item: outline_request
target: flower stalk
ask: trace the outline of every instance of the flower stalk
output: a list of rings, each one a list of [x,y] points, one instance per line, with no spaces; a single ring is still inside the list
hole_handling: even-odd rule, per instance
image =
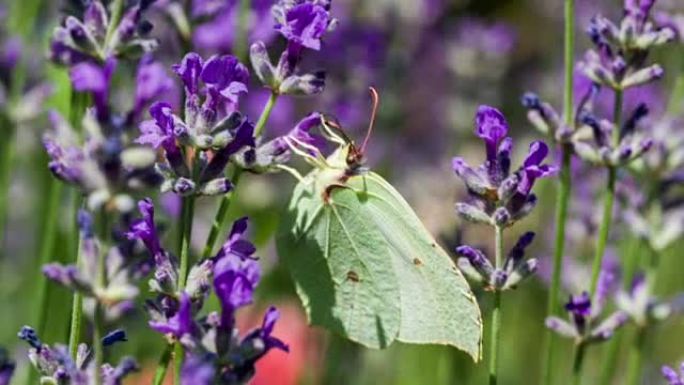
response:
[[[489,385],[496,385],[498,381],[498,355],[500,338],[501,316],[501,291],[497,289],[494,292],[494,301],[491,324],[489,367]],[[497,269],[501,267],[503,262],[503,228],[499,226],[495,226],[495,265]]]
[[[607,166],[608,174],[607,187],[604,198],[604,203],[602,219],[599,230],[593,263],[590,290],[592,297],[595,295],[597,287],[605,250],[610,232],[611,227],[617,175],[617,166]],[[623,103],[623,90],[615,90],[615,97],[614,114],[613,119],[616,129],[613,130],[613,142],[614,146],[618,146],[620,139],[620,131],[618,128],[621,124],[622,109]]]
[[[556,193],[555,239],[551,282],[549,295],[547,301],[547,315],[553,315],[558,313],[561,281],[561,273],[565,244],[565,231],[572,184],[571,172],[572,146],[563,142],[560,147],[561,155],[561,161],[558,187]],[[564,37],[564,93],[563,114],[566,126],[574,127],[573,98],[575,27],[575,21],[574,0],[565,0],[564,13],[565,24]],[[545,339],[546,346],[542,351],[544,355],[543,362],[543,384],[550,385],[553,381],[553,373],[555,345],[555,335],[548,329]]]
[[[233,192],[237,189],[243,170],[236,168],[233,175],[230,179],[233,184],[233,190],[223,195],[217,212],[215,216],[204,248],[202,254],[202,259],[208,258],[212,253],[218,239],[219,233],[227,219],[228,211],[231,205],[233,197]],[[263,132],[279,96],[277,92],[272,92],[256,124],[254,133],[255,137],[259,137]]]

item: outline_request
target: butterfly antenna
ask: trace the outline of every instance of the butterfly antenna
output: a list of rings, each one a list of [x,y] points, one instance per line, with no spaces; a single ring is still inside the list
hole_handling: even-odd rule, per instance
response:
[[[371,117],[369,125],[366,136],[361,147],[361,152],[364,153],[368,142],[371,136],[375,121],[377,112],[379,105],[379,94],[375,88],[369,86],[370,95],[371,93],[372,106],[372,110]]]

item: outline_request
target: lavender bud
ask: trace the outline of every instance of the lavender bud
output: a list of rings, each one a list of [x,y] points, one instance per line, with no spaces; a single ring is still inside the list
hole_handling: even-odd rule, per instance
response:
[[[232,190],[233,187],[231,181],[227,178],[217,178],[207,182],[202,185],[198,191],[198,194],[207,196],[220,195],[224,194]]]
[[[182,177],[176,180],[173,185],[172,191],[182,196],[186,196],[192,194],[195,190],[195,183],[189,179]]]
[[[313,74],[297,75],[293,75],[285,79],[281,84],[278,91],[280,94],[302,96],[309,96],[318,94],[322,92],[325,86],[325,72],[320,71]]]
[[[516,174],[512,174],[507,178],[503,181],[499,187],[498,192],[499,202],[506,202],[516,193],[520,179]]]
[[[151,148],[143,147],[131,147],[123,150],[120,155],[123,168],[137,170],[146,169],[152,167],[156,160],[156,153]]]
[[[575,339],[579,337],[578,333],[574,327],[566,321],[554,316],[546,317],[545,323],[546,327],[562,336]]]
[[[456,203],[456,210],[458,214],[468,221],[476,223],[480,223],[492,225],[493,224],[492,220],[485,212],[478,208],[472,205],[466,203],[462,203],[458,202],[460,203]]]
[[[641,85],[646,84],[659,79],[663,77],[664,71],[662,67],[658,64],[654,64],[654,65],[641,69],[625,77],[620,86],[624,89]]]
[[[538,260],[533,258],[527,260],[523,263],[518,264],[517,266],[509,276],[505,284],[502,288],[502,290],[506,290],[515,288],[519,283],[532,275],[537,270],[538,266]]]
[[[19,332],[18,337],[22,340],[26,342],[32,347],[37,350],[40,350],[42,346],[42,343],[34,329],[28,326],[23,326]]]
[[[593,342],[598,342],[606,340],[610,338],[618,328],[625,324],[629,320],[629,316],[623,312],[619,311],[614,313],[606,319],[594,329],[591,333],[591,337]]]
[[[250,46],[250,58],[254,71],[262,84],[274,89],[277,87],[275,69],[272,64],[268,55],[267,49],[262,41],[258,41]]]
[[[479,272],[473,267],[467,258],[458,258],[457,265],[461,272],[466,276],[472,280],[476,282],[482,282],[483,278]]]
[[[510,222],[511,216],[507,209],[504,207],[500,207],[494,212],[493,217],[495,224],[500,227],[506,227],[508,226]]]
[[[214,147],[214,139],[212,136],[208,135],[198,135],[193,138],[192,143],[193,141],[193,147],[196,147],[201,150],[206,150],[210,149]]]
[[[126,333],[123,329],[118,329],[109,333],[104,337],[102,339],[102,346],[107,347],[120,342],[124,342],[128,341]]]
[[[192,267],[189,273],[185,290],[193,300],[203,300],[208,294],[209,290],[211,287],[211,280],[213,273],[213,269],[214,265],[212,260],[208,259]]]
[[[470,264],[479,274],[483,282],[490,282],[494,271],[493,267],[489,261],[481,251],[466,245],[457,247],[456,252],[459,255],[466,258],[470,263]]]

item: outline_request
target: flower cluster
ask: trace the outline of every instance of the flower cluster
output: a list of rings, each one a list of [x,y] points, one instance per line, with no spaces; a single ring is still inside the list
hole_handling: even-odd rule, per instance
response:
[[[185,93],[184,119],[175,115],[170,104],[163,102],[157,102],[150,107],[150,114],[153,119],[144,122],[139,126],[142,134],[136,141],[139,143],[162,149],[167,162],[157,164],[157,170],[163,177],[162,191],[172,191],[180,195],[212,195],[223,194],[232,188],[231,182],[222,175],[230,159],[242,150],[254,147],[254,126],[236,110],[240,94],[247,92],[248,70],[234,57],[229,55],[212,57],[205,61],[198,54],[190,53],[183,58],[182,62],[172,68],[184,83]]]
[[[337,22],[330,14],[331,0],[280,0],[273,6],[272,11],[276,21],[275,29],[287,40],[287,47],[282,53],[276,67],[272,64],[264,43],[259,41],[251,45],[250,56],[253,68],[259,80],[275,94],[312,95],[322,92],[325,84],[325,74],[321,72],[297,74],[297,68],[302,59],[304,50],[308,49],[317,51],[321,49],[321,41],[325,33],[334,29]]]
[[[102,1],[97,0],[86,2],[80,19],[73,15],[67,16],[62,25],[55,29],[50,46],[50,55],[52,60],[58,63],[70,66],[84,61],[103,62],[111,58],[119,57],[133,58],[156,49],[158,43],[154,40],[146,37],[152,29],[152,24],[143,18],[143,14],[155,0],[141,0],[128,7],[119,2],[121,9],[113,9],[109,13]]]
[[[72,126],[57,112],[49,113],[53,128],[44,135],[44,145],[50,157],[49,168],[56,177],[68,183],[76,185],[87,198],[89,208],[95,211],[103,207],[124,213],[134,209],[134,201],[130,196],[137,191],[158,185],[162,180],[154,170],[155,154],[151,149],[131,144],[130,130],[139,121],[143,110],[152,100],[165,94],[173,88],[172,82],[161,65],[146,56],[140,62],[137,68],[135,97],[131,109],[122,113],[111,110],[110,101],[111,79],[117,65],[116,60],[110,59],[101,65],[88,62],[78,63],[70,69],[70,77],[75,91],[90,93],[95,106],[88,110],[83,118],[79,129]]]
[[[275,308],[271,308],[266,312],[262,326],[240,338],[235,320],[236,310],[252,303],[254,292],[260,277],[260,268],[254,256],[256,249],[245,236],[248,223],[247,218],[240,219],[233,224],[229,237],[214,257],[197,263],[188,274],[187,284],[183,286],[179,281],[175,260],[161,245],[154,225],[154,208],[148,200],[139,202],[143,218],[133,225],[127,236],[142,240],[148,250],[154,257],[156,268],[150,286],[158,295],[154,301],[148,301],[146,306],[151,319],[149,324],[152,329],[165,335],[171,342],[178,341],[186,348],[187,355],[182,374],[185,384],[245,384],[254,374],[254,364],[271,349],[288,350],[288,346],[271,334],[279,314]],[[213,312],[205,316],[199,315],[204,301],[213,289],[221,305],[221,313]]]
[[[528,232],[521,236],[517,243],[510,251],[507,256],[503,266],[499,268],[494,267],[484,254],[483,252],[470,246],[460,246],[456,249],[456,253],[462,257],[458,259],[458,267],[469,277],[475,281],[482,282],[489,290],[508,290],[516,287],[519,282],[528,277],[536,271],[538,260],[533,258],[525,260],[524,255],[525,248],[531,243],[534,237],[534,233]]]
[[[602,311],[602,305],[595,303],[592,307],[592,302],[588,293],[584,291],[581,295],[571,296],[565,308],[569,315],[570,321],[566,321],[555,316],[547,317],[546,322],[546,326],[560,335],[565,337],[574,339],[576,344],[586,344],[604,341],[610,338],[618,328],[625,324],[629,319],[628,315],[621,311],[615,312],[602,321],[597,320]]]
[[[478,110],[476,118],[476,135],[485,142],[486,154],[486,162],[476,169],[467,164],[464,159],[457,157],[452,160],[452,167],[457,176],[462,179],[466,186],[471,200],[467,203],[457,203],[456,208],[459,214],[467,220],[504,228],[510,226],[530,213],[538,200],[532,190],[537,179],[552,176],[556,171],[555,167],[542,163],[548,154],[548,146],[542,141],[533,142],[521,167],[513,173],[510,172],[511,163],[512,139],[507,137],[508,125],[503,115],[496,109],[482,105]]]
[[[506,136],[508,132],[508,125],[503,115],[496,109],[486,106],[482,106],[478,109],[475,121],[476,133],[485,143],[486,161],[476,169],[472,168],[462,158],[457,157],[452,160],[453,171],[464,181],[471,201],[456,203],[456,211],[465,219],[472,222],[488,224],[501,232],[530,213],[536,204],[536,197],[531,191],[537,179],[551,176],[556,172],[555,167],[543,163],[549,148],[541,141],[533,142],[522,166],[516,172],[510,173],[511,161],[512,139]],[[502,266],[494,266],[481,251],[469,246],[459,246],[455,252],[462,257],[457,262],[462,271],[475,280],[483,282],[487,288],[500,291],[515,288],[519,282],[532,274],[537,269],[537,259],[524,260],[524,250],[532,241],[535,233],[529,232],[521,236],[517,243],[511,250]]]
[[[117,245],[105,246],[102,239],[98,239],[95,235],[92,216],[86,211],[81,209],[78,219],[81,239],[81,260],[78,264],[64,265],[57,263],[46,264],[43,268],[43,273],[49,279],[72,290],[80,293],[86,298],[85,305],[92,315],[94,312],[95,302],[105,305],[105,317],[110,320],[117,319],[134,308],[134,300],[139,294],[138,283],[150,270],[152,262],[143,255],[134,252],[131,243],[122,238]],[[104,264],[104,279],[100,278],[102,264]]]
[[[538,96],[532,93],[526,93],[523,97],[523,104],[528,110],[528,117],[533,126],[559,143],[569,144],[577,155],[583,159],[593,164],[612,167],[625,166],[642,157],[651,147],[653,143],[652,139],[644,137],[637,129],[639,122],[646,117],[649,111],[645,104],[641,104],[632,112],[630,117],[619,127],[607,119],[600,119],[593,114],[592,109],[593,102],[598,93],[599,85],[593,84],[587,92],[578,108],[574,122],[574,127],[569,127],[561,120],[559,115],[550,104],[541,101]]]
[[[92,359],[92,352],[85,343],[78,346],[76,357],[71,357],[66,346],[60,345],[53,347],[43,343],[39,338],[34,329],[24,326],[17,335],[30,346],[29,357],[32,364],[41,375],[40,384],[88,385],[99,383],[110,385],[121,384],[125,377],[138,370],[138,366],[133,358],[127,357],[121,359],[120,363],[115,367],[105,363],[100,368],[96,368]],[[103,347],[112,345],[111,337],[105,337],[100,343]],[[101,381],[95,382],[95,376],[100,376]]]
[[[596,49],[587,51],[584,60],[580,63],[580,67],[589,78],[598,84],[606,86],[616,90],[622,90],[650,82],[663,76],[663,68],[657,64],[647,66],[645,63],[649,50],[674,40],[676,33],[671,27],[659,27],[651,20],[650,16],[655,0],[625,0],[624,15],[619,25],[600,15],[595,16],[591,21],[588,31],[589,36]]]
[[[639,327],[644,327],[654,321],[661,321],[669,317],[675,310],[671,303],[663,302],[659,302],[652,296],[648,281],[645,275],[638,275],[634,278],[628,291],[619,291],[615,298],[615,302],[618,308],[629,315],[630,319]]]

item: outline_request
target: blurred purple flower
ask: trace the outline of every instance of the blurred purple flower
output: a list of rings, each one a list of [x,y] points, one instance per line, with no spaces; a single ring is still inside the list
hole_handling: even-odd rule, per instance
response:
[[[252,259],[243,259],[238,255],[231,253],[222,255],[220,252],[220,258],[215,261],[214,274],[214,289],[222,307],[220,328],[226,331],[231,331],[235,325],[235,312],[238,308],[252,303],[254,291],[260,279],[260,269],[258,263]]]
[[[546,326],[562,336],[574,339],[576,344],[584,344],[601,342],[609,339],[614,333],[619,328],[629,320],[629,316],[625,313],[620,311],[615,312],[599,323],[597,320],[596,313],[592,306],[592,302],[588,293],[584,292],[578,296],[570,296],[569,302],[565,306],[570,318],[570,322],[564,320],[558,317],[552,316],[546,318]]]
[[[15,364],[10,358],[6,349],[0,347],[0,385],[9,385],[13,375],[15,368]]]
[[[117,63],[114,58],[109,58],[102,66],[88,62],[84,62],[77,64],[71,68],[69,72],[72,84],[75,90],[81,92],[87,92],[91,93],[95,105],[97,118],[101,122],[108,122],[110,115],[109,107],[108,105],[111,79],[116,68]]]
[[[672,368],[668,366],[662,366],[661,371],[664,378],[665,378],[669,385],[684,385],[684,363],[682,363],[679,368],[679,372]]]
[[[181,373],[181,385],[210,385],[214,384],[214,378],[215,372],[214,363],[209,355],[203,355],[187,354],[184,361]]]
[[[194,29],[193,38],[194,45],[202,50],[210,52],[229,52],[233,50],[236,28],[240,12],[238,2],[229,2],[212,0],[196,1],[192,4],[198,10],[194,13],[200,12],[204,15],[213,16],[209,21],[200,24]],[[269,42],[276,35],[272,24],[267,22],[250,23],[248,34],[248,41],[262,41]],[[256,0],[251,2],[250,18],[256,20],[268,20],[273,0]]]

